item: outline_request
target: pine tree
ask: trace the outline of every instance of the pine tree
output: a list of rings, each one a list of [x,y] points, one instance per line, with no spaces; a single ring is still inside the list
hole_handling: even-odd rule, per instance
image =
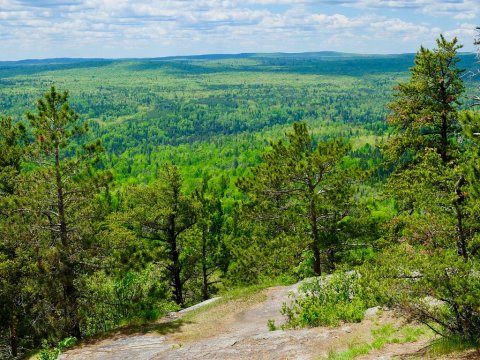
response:
[[[263,162],[252,171],[252,176],[240,179],[238,183],[239,188],[248,194],[252,206],[247,209],[253,219],[265,223],[270,236],[277,237],[283,234],[294,234],[307,240],[308,247],[313,253],[313,272],[319,276],[322,271],[322,253],[328,256],[328,265],[331,269],[334,265],[334,254],[342,245],[339,240],[339,232],[342,227],[342,222],[348,215],[353,206],[352,203],[354,172],[342,168],[342,160],[350,149],[349,145],[339,140],[316,143],[309,133],[305,123],[294,123],[292,131],[286,134],[287,142],[279,141],[271,144],[272,150],[263,153]]]
[[[2,118],[0,120],[0,328],[9,332],[11,356],[16,357],[18,353],[18,338],[22,336],[25,329],[29,324],[30,319],[25,315],[32,304],[28,299],[32,297],[25,289],[26,280],[33,272],[31,254],[27,248],[28,239],[22,219],[21,210],[23,203],[17,192],[17,185],[20,180],[21,164],[25,155],[25,129],[22,124],[14,125],[11,118]],[[24,328],[19,330],[19,326]]]
[[[201,268],[202,296],[203,301],[209,299],[210,295],[210,288],[217,281],[212,281],[211,277],[220,266],[221,262],[222,242],[224,227],[224,215],[222,205],[220,200],[209,186],[207,177],[202,182],[201,187],[197,188],[194,194],[194,198],[197,204],[197,222],[196,226],[198,230],[199,234],[195,234],[198,238],[197,245],[200,250],[199,259],[199,264]]]
[[[440,155],[443,163],[446,164],[454,158],[457,147],[455,136],[460,130],[460,124],[458,118],[458,108],[461,103],[461,97],[464,91],[464,87],[461,76],[464,71],[457,66],[460,61],[457,52],[461,47],[455,37],[451,42],[447,40],[441,35],[437,42],[437,48],[431,50],[421,47],[415,58],[415,65],[411,69],[411,77],[408,82],[399,84],[394,95],[396,100],[388,105],[392,112],[388,119],[389,124],[395,129],[395,134],[390,141],[387,152],[392,160],[400,164],[407,164],[414,160],[426,148],[434,148]]]
[[[171,285],[173,289],[173,298],[177,304],[183,304],[185,300],[183,288],[186,281],[193,275],[194,265],[188,263],[189,259],[185,259],[183,252],[184,250],[182,237],[186,231],[192,228],[196,221],[195,210],[191,200],[183,192],[183,183],[181,175],[177,167],[172,165],[166,165],[161,170],[157,180],[150,184],[136,187],[130,190],[128,205],[130,209],[125,215],[128,226],[141,238],[149,242],[151,247],[165,247],[169,259],[168,270]]]
[[[399,165],[388,180],[388,194],[397,201],[399,212],[391,222],[391,245],[380,261],[390,264],[382,271],[393,276],[391,293],[397,305],[406,310],[409,316],[430,326],[441,335],[454,335],[478,340],[480,321],[478,294],[478,260],[480,227],[478,223],[478,145],[473,134],[478,126],[478,116],[471,114],[462,115],[457,108],[464,89],[460,76],[463,71],[457,67],[459,60],[456,52],[460,47],[455,39],[449,43],[442,35],[437,43],[438,48],[432,51],[422,48],[417,55],[410,82],[400,86],[396,101],[391,104],[392,113],[389,120],[397,132],[394,137],[387,145],[387,151]],[[431,298],[439,302],[432,306]]]
[[[96,210],[95,203],[95,196],[103,184],[109,181],[109,175],[97,176],[92,167],[102,149],[100,141],[81,146],[77,145],[77,141],[88,131],[87,125],[79,126],[78,116],[68,103],[68,92],[58,93],[53,85],[43,98],[38,100],[36,113],[27,113],[35,139],[32,149],[32,158],[38,166],[27,174],[28,178],[22,191],[30,200],[31,207],[37,218],[33,226],[38,235],[41,244],[42,268],[47,275],[46,296],[50,298],[51,304],[55,310],[46,317],[56,319],[50,326],[60,329],[59,337],[72,336],[81,338],[79,307],[80,292],[78,279],[89,270],[89,265],[98,254],[94,244]]]

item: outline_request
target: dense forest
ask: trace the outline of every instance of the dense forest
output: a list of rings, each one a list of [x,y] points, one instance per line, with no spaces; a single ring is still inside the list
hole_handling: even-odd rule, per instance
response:
[[[366,56],[335,53],[219,55],[139,60],[65,59],[0,63],[0,357],[21,358],[42,347],[45,360],[59,348],[131,323],[151,321],[235,287],[270,283],[292,283],[303,278],[333,274],[329,282],[313,282],[283,310],[288,327],[335,325],[342,321],[361,321],[366,308],[384,304],[403,312],[409,319],[423,323],[440,336],[459,338],[478,345],[480,330],[480,292],[479,157],[480,114],[474,110],[479,93],[475,54],[460,53],[461,44],[440,36],[434,49],[421,48],[415,55]]]

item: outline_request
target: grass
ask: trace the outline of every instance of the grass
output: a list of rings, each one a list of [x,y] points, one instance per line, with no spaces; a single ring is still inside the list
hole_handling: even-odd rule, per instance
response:
[[[401,344],[415,342],[425,335],[429,335],[429,330],[424,326],[407,325],[397,328],[392,324],[386,324],[371,330],[373,341],[369,343],[350,343],[347,349],[339,352],[334,351],[330,351],[327,357],[328,360],[348,360],[357,358],[358,356],[365,355],[374,350],[379,350],[390,344]]]
[[[460,352],[464,352],[469,350],[476,349],[480,357],[480,341],[472,339],[467,339],[455,336],[437,339],[431,343],[427,351],[427,355],[434,358]]]
[[[331,351],[328,355],[327,359],[330,360],[347,360],[354,359],[359,356],[361,355],[365,355],[369,353],[372,347],[368,344],[361,344],[353,345],[355,344],[350,344],[347,350],[341,352],[337,352]]]

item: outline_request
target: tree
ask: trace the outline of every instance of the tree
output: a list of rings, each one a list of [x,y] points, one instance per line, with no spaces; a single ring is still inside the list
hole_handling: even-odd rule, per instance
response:
[[[178,168],[172,165],[166,165],[161,171],[157,180],[150,184],[136,187],[131,189],[128,201],[129,209],[126,214],[127,224],[140,238],[148,241],[152,247],[166,247],[169,263],[167,267],[174,299],[177,304],[183,304],[185,299],[183,291],[184,284],[193,274],[193,266],[185,266],[189,259],[185,259],[182,252],[184,250],[181,236],[188,230],[192,228],[196,221],[195,210],[191,200],[183,194],[182,185],[182,178]]]
[[[98,155],[102,150],[100,140],[78,147],[77,142],[88,130],[87,125],[79,126],[78,116],[68,103],[69,92],[60,93],[52,86],[49,92],[37,101],[36,113],[26,113],[32,128],[35,141],[32,145],[32,158],[38,166],[26,174],[27,180],[22,191],[29,198],[30,208],[36,217],[33,226],[39,238],[42,261],[41,270],[47,275],[45,289],[50,300],[50,304],[55,310],[52,314],[59,314],[51,325],[53,330],[59,328],[59,337],[73,336],[79,339],[82,335],[80,326],[79,305],[80,292],[78,279],[89,270],[98,252],[94,241],[95,231],[95,219],[99,216],[95,201],[95,197],[101,186],[110,180],[109,174],[100,175],[95,172],[92,166],[98,159]],[[51,313],[47,318],[52,318]]]
[[[437,42],[438,48],[433,51],[422,48],[417,55],[410,82],[400,86],[396,101],[391,104],[392,113],[389,119],[395,130],[396,135],[387,146],[390,155],[396,155],[397,167],[388,181],[388,194],[396,200],[399,210],[391,222],[388,236],[392,241],[380,262],[388,264],[380,271],[391,275],[392,288],[389,292],[395,303],[414,319],[423,322],[442,335],[454,335],[478,340],[480,317],[478,297],[478,265],[480,228],[477,217],[479,207],[478,146],[473,135],[478,127],[478,116],[470,112],[460,114],[458,107],[463,88],[456,52],[460,47],[455,39],[449,43],[442,35]]]
[[[440,155],[443,163],[446,164],[455,157],[456,146],[455,136],[460,130],[460,124],[458,118],[458,108],[464,89],[461,75],[464,71],[457,66],[460,61],[457,52],[461,47],[455,37],[451,42],[447,40],[441,35],[437,42],[437,48],[431,50],[421,47],[415,58],[415,66],[411,68],[411,77],[408,82],[399,84],[394,95],[395,99],[389,106],[392,112],[388,118],[389,125],[393,126],[395,135],[391,140],[388,147],[389,158],[399,164],[407,164],[415,160],[417,155],[425,148],[434,148]]]
[[[20,208],[23,204],[17,193],[17,185],[20,179],[21,164],[25,154],[25,129],[22,124],[14,125],[11,118],[1,117],[0,122],[0,324],[0,328],[7,327],[9,334],[11,356],[16,357],[18,353],[18,337],[24,334],[18,329],[19,325],[27,326],[30,319],[26,319],[24,315],[32,304],[26,300],[30,297],[25,290],[24,286],[29,272],[33,273],[31,254],[26,246],[28,238],[20,216]]]
[[[353,206],[352,202],[354,173],[350,170],[342,168],[342,160],[350,149],[349,145],[339,140],[316,143],[309,133],[305,123],[295,123],[291,132],[286,133],[287,142],[280,141],[271,143],[271,150],[262,155],[263,162],[252,170],[252,176],[241,178],[238,182],[238,187],[248,195],[250,202],[247,211],[254,220],[266,223],[268,234],[277,238],[283,234],[295,234],[306,240],[309,248],[313,254],[313,272],[319,276],[322,272],[322,253],[327,255],[330,268],[334,266],[334,252],[342,247],[341,237],[342,229]]]
[[[201,269],[202,293],[202,299],[205,300],[209,299],[211,286],[217,281],[211,281],[211,277],[220,266],[222,249],[222,242],[224,223],[224,215],[222,205],[220,200],[208,185],[208,179],[204,178],[201,187],[197,188],[194,194],[194,198],[197,203],[197,222],[196,226],[199,232],[198,236],[200,252],[200,258],[199,262]]]
[[[22,124],[14,125],[11,118],[7,117],[2,117],[0,120],[0,196],[6,196],[15,194],[16,184],[16,178],[19,174],[21,169],[21,163],[25,154],[25,128]]]
[[[465,216],[462,195],[466,184],[465,177],[457,163],[465,151],[465,146],[457,140],[462,130],[458,108],[464,87],[461,76],[464,70],[458,68],[459,58],[456,51],[462,47],[455,38],[450,42],[441,35],[437,42],[437,49],[431,50],[422,47],[415,57],[415,65],[411,70],[411,78],[409,82],[400,84],[395,95],[396,100],[388,105],[392,111],[388,119],[389,123],[394,127],[395,134],[387,145],[387,153],[399,166],[389,182],[391,191],[402,196],[396,196],[402,206],[402,210],[408,210],[412,214],[420,204],[421,197],[410,191],[414,184],[420,184],[424,198],[432,200],[431,205],[437,198],[442,207],[448,209],[455,215],[457,231],[456,237],[458,253],[466,259],[468,256],[466,250],[466,236],[463,224]],[[433,182],[426,188],[427,178],[417,177],[421,172],[428,177],[425,172],[435,171],[445,181]],[[441,164],[431,166],[434,157],[429,153],[432,149],[441,157]],[[448,207],[443,200],[455,191],[459,197],[454,201],[448,201]],[[398,191],[402,183],[406,187],[404,192]]]

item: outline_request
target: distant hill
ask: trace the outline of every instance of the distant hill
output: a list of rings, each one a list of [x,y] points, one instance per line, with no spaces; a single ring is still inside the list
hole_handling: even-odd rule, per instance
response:
[[[155,166],[169,160],[182,167],[190,167],[188,174],[192,181],[205,172],[241,175],[243,169],[259,161],[257,156],[265,144],[265,139],[278,138],[295,121],[305,121],[324,139],[342,138],[355,140],[358,146],[383,136],[388,129],[385,119],[388,114],[387,103],[391,100],[392,90],[400,81],[405,81],[414,62],[415,54],[381,55],[355,54],[332,52],[311,52],[307,53],[268,53],[214,54],[143,59],[101,59],[59,58],[0,62],[0,114],[21,120],[26,112],[34,109],[36,101],[52,85],[71,91],[71,105],[91,127],[94,135],[100,137],[108,153],[112,155],[109,165],[127,181],[138,181],[157,172]],[[477,65],[475,54],[461,54],[462,67],[472,71]],[[467,77],[467,95],[476,94],[478,86]],[[466,96],[463,101],[466,108],[472,103]]]
[[[359,76],[378,73],[407,71],[413,64],[415,53],[381,55],[344,53],[329,51],[321,52],[291,53],[252,53],[230,54],[213,54],[182,56],[173,56],[153,58],[136,58],[114,59],[92,58],[71,58],[31,59],[16,61],[0,61],[0,77],[9,77],[17,75],[24,75],[47,71],[75,69],[94,67],[103,67],[113,64],[132,63],[130,70],[134,71],[149,70],[168,67],[175,72],[184,73],[206,73],[231,71],[266,72],[288,72],[310,74],[343,75]],[[462,62],[462,66],[469,71],[476,67],[476,55],[472,53],[464,53],[460,55]],[[213,66],[207,63],[220,62]]]

